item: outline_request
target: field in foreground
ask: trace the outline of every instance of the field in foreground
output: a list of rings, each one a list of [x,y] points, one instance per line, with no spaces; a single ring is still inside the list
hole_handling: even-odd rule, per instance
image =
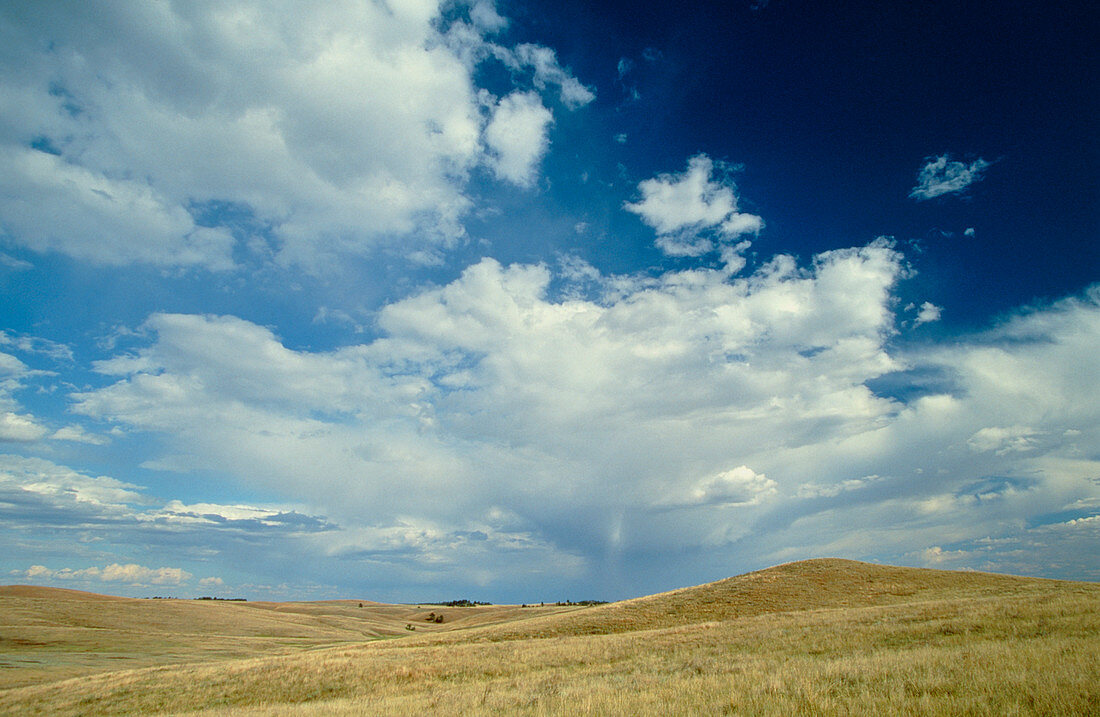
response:
[[[123,714],[127,713],[280,714],[519,713],[523,714],[628,713],[876,713],[1077,714],[1100,713],[1100,585],[990,575],[885,567],[835,559],[789,564],[698,587],[608,605],[540,615],[517,608],[476,615],[481,608],[455,609],[453,629],[404,637],[256,657],[107,672],[0,691],[0,712],[15,714]]]

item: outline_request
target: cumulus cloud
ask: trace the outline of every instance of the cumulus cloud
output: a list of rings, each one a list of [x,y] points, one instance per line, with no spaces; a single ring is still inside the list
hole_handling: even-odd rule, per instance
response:
[[[946,344],[895,349],[894,285],[906,271],[903,258],[886,239],[866,246],[822,253],[806,266],[780,255],[743,278],[715,269],[672,271],[656,276],[603,276],[586,264],[566,263],[557,278],[548,267],[480,261],[452,282],[383,307],[376,341],[323,352],[290,349],[270,330],[233,317],[154,315],[146,322],[147,346],[96,365],[114,383],[74,395],[76,412],[136,430],[161,432],[167,453],[183,467],[215,467],[245,485],[305,497],[340,530],[313,533],[319,549],[336,559],[381,561],[400,572],[398,555],[445,556],[451,570],[481,569],[489,546],[506,544],[516,557],[528,551],[572,574],[598,575],[613,556],[696,549],[748,551],[769,562],[815,554],[914,556],[929,545],[958,546],[990,536],[1022,536],[1010,527],[1075,502],[1100,499],[1090,447],[1100,445],[1097,387],[1088,379],[1100,370],[1100,295],[1095,292],[1015,316],[990,331]],[[904,398],[871,390],[892,375],[932,371],[943,378]],[[514,517],[504,525],[483,518],[494,505]],[[208,516],[205,508],[180,509],[179,515]],[[1008,557],[984,552],[985,565]],[[569,281],[584,282],[585,292],[570,291]]]
[[[738,200],[735,186],[726,179],[711,180],[716,166],[708,156],[701,154],[691,158],[685,171],[679,174],[662,174],[639,183],[640,201],[624,203],[624,208],[636,214],[658,233],[657,245],[670,256],[699,256],[715,250],[715,241],[725,241],[747,234],[756,234],[763,228],[763,221],[759,216],[738,212]]]
[[[515,71],[522,90],[555,91],[568,109],[592,100],[593,94],[559,64],[553,51],[531,43],[509,48],[486,39],[507,25],[489,0],[469,4],[467,21],[448,23],[440,3],[429,1],[388,5],[347,0],[301,5],[292,13],[268,12],[263,2],[236,0],[216,6],[177,6],[124,1],[108,10],[38,4],[0,9],[0,28],[6,41],[0,96],[8,111],[0,125],[0,225],[8,239],[37,252],[59,252],[90,263],[116,265],[138,262],[166,267],[233,268],[240,253],[271,242],[281,261],[311,266],[322,256],[337,252],[363,253],[398,236],[430,246],[444,245],[462,235],[460,220],[472,204],[464,189],[471,169],[489,161],[506,180],[530,183],[531,163],[545,151],[549,112],[521,91],[488,118],[473,79],[479,62],[496,56]],[[268,229],[261,236],[221,222],[218,207],[230,206]]]
[[[897,410],[891,401],[875,397],[862,382],[898,367],[883,343],[891,333],[890,290],[901,269],[901,258],[887,243],[821,254],[808,269],[782,256],[750,277],[731,281],[723,270],[671,272],[655,279],[601,276],[591,268],[570,275],[599,286],[599,299],[553,298],[549,269],[483,260],[450,284],[387,306],[377,320],[385,335],[372,343],[322,353],[290,350],[269,330],[232,317],[153,315],[145,328],[156,339],[144,349],[96,365],[115,384],[76,395],[76,411],[138,429],[163,432],[179,460],[230,472],[241,480],[292,495],[313,495],[324,513],[343,525],[387,530],[397,516],[414,516],[445,536],[473,531],[468,516],[481,514],[486,504],[503,505],[527,527],[480,531],[566,565],[610,539],[616,520],[622,545],[630,545],[630,526],[674,497],[700,514],[693,529],[672,528],[646,538],[676,544],[720,540],[725,505],[755,505],[781,485],[771,471],[757,468],[754,457],[872,429]],[[483,545],[451,539],[456,562],[469,565]],[[754,468],[729,470],[732,455]]]
[[[964,562],[973,558],[973,553],[969,551],[959,550],[945,550],[939,546],[933,546],[920,552],[919,557],[922,564],[928,567],[942,567],[949,566],[954,563]]]
[[[26,380],[40,372],[32,371],[20,358],[0,351],[0,443],[6,442],[23,443],[36,441],[47,435],[48,429],[34,416],[21,412],[21,406],[12,394],[25,387]],[[0,332],[0,345],[16,343],[10,336]]]
[[[942,308],[926,301],[922,303],[912,326],[918,326],[923,324],[937,321],[941,318]]]
[[[552,115],[542,104],[536,93],[512,93],[500,100],[485,131],[485,140],[490,152],[490,165],[497,177],[521,186],[530,186],[537,175],[537,165],[548,149],[547,131],[552,121]]]
[[[1025,426],[1013,426],[1009,427],[989,427],[983,428],[976,432],[967,440],[967,444],[972,450],[980,452],[994,451],[999,454],[1029,451],[1037,447],[1037,432]]]
[[[124,264],[136,261],[160,265],[204,265],[217,271],[231,268],[233,239],[227,230],[198,227],[192,216],[182,207],[167,201],[144,182],[110,178],[69,163],[54,155],[30,148],[0,147],[0,165],[6,169],[0,176],[0,213],[6,230],[28,247],[39,252],[58,251],[100,264]]]
[[[484,30],[490,33],[494,33],[504,30],[508,25],[508,20],[500,15],[496,10],[495,5],[491,0],[478,0],[471,5],[469,12],[471,20],[475,26]]]
[[[31,442],[39,440],[48,433],[48,429],[37,422],[33,416],[22,415],[9,411],[0,413],[0,442]]]
[[[775,493],[777,483],[743,465],[700,481],[690,490],[689,499],[691,503],[733,506],[758,504],[767,496]]]
[[[42,582],[57,582],[78,581],[84,583],[124,583],[131,586],[144,587],[155,585],[167,585],[180,586],[188,583],[194,576],[182,568],[163,567],[154,569],[135,564],[122,564],[115,563],[100,567],[93,567],[78,569],[65,568],[51,569],[41,565],[34,565],[23,571],[14,571],[12,575],[25,581]]]
[[[947,194],[962,192],[968,187],[983,178],[983,173],[992,163],[979,158],[969,164],[959,161],[951,161],[948,154],[929,158],[918,173],[917,184],[910,193],[910,197],[920,201],[926,200]]]
[[[10,354],[0,352],[0,375],[6,381],[19,378],[29,374],[29,368],[18,358]],[[0,341],[6,338],[1,332],[0,334]]]

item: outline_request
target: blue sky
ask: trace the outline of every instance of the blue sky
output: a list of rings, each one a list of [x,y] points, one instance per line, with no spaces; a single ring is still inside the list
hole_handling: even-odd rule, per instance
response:
[[[0,3],[0,578],[130,595],[215,595],[281,599],[352,596],[391,601],[613,599],[703,582],[789,560],[821,556],[1100,580],[1100,277],[1095,10],[1088,3],[710,3],[324,2],[229,2]]]

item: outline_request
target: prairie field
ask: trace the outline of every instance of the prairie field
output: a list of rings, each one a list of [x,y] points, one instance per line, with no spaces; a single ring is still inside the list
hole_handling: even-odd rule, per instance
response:
[[[443,714],[1100,714],[1100,585],[986,574],[889,567],[841,560],[815,560],[788,564],[696,587],[600,606],[479,607],[397,606],[354,601],[285,604],[133,600],[27,588],[0,589],[1,713],[27,715],[142,714],[262,715]],[[430,612],[446,614],[442,624],[426,622]]]

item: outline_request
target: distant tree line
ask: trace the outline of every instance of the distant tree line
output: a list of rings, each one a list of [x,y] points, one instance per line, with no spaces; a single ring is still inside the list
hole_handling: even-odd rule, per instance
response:
[[[477,606],[492,605],[492,603],[488,602],[473,601],[465,599],[458,600],[454,600],[443,602],[435,603],[433,604],[452,607],[472,607]]]
[[[226,598],[207,596],[203,596],[201,597],[196,597],[191,599],[196,600],[225,601],[246,602],[247,598]],[[147,597],[144,599],[161,600],[182,599],[171,596],[153,596]]]
[[[551,603],[552,606],[590,606],[607,604],[607,601],[593,600],[589,600],[573,601],[567,600],[565,601],[560,601],[555,603]],[[524,608],[536,606],[533,604],[525,604],[520,605]],[[541,602],[537,605],[543,608],[546,604]]]

